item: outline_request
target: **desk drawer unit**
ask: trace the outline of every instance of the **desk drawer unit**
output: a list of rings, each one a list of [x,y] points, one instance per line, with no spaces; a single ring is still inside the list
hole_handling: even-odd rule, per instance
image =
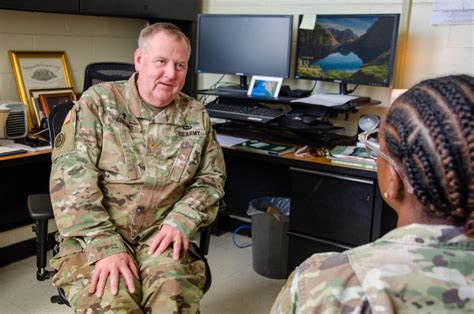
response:
[[[371,179],[316,170],[312,170],[292,167],[290,171],[291,200],[290,223],[289,227],[290,243],[289,255],[296,251],[291,249],[298,247],[300,262],[313,253],[328,251],[341,251],[348,248],[370,242],[371,238],[374,206],[374,199],[376,187],[375,180]],[[297,259],[292,259],[289,264],[297,263]]]
[[[288,252],[287,269],[288,275],[302,262],[307,258],[316,253],[329,252],[341,252],[352,247],[344,245],[330,241],[323,240],[303,235],[289,231],[288,234],[288,241],[289,245],[288,248]]]

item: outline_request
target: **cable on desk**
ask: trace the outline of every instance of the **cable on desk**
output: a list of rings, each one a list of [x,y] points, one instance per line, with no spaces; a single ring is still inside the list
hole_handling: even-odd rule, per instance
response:
[[[236,233],[237,235],[239,231],[243,229],[251,229],[251,226],[245,225],[244,225],[236,228],[232,233],[232,239],[235,245],[239,248],[246,248],[252,246],[252,244],[251,243],[242,245],[237,242],[236,239]]]

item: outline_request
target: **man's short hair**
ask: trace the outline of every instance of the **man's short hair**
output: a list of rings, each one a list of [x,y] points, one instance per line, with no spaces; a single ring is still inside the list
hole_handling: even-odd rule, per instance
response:
[[[184,40],[187,46],[190,54],[191,52],[191,44],[189,39],[178,27],[170,23],[162,22],[160,23],[156,23],[149,25],[142,29],[139,35],[138,42],[138,47],[142,50],[146,50],[148,45],[148,39],[157,33],[164,32],[170,35],[173,35],[176,39],[180,40]]]

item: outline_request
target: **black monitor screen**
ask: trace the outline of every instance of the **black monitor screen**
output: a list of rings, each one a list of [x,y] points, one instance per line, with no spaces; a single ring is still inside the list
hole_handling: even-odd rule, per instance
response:
[[[295,65],[295,78],[311,79],[336,82],[344,84],[349,83],[377,86],[390,86],[394,64],[399,16],[398,14],[368,14],[364,15],[317,15],[314,29],[306,29],[312,27],[301,27],[302,15],[299,20],[296,60]]]
[[[233,74],[235,75],[246,76],[254,75],[271,76],[288,78],[290,70],[290,60],[292,25],[293,17],[289,15],[233,15],[211,14],[202,14],[198,16],[197,33],[197,73],[204,73]]]

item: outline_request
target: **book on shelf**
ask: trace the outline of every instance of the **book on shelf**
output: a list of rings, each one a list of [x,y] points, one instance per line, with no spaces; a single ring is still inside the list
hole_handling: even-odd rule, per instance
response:
[[[276,156],[280,156],[285,154],[290,153],[295,151],[295,146],[289,145],[285,145],[269,143],[256,140],[247,140],[247,141],[231,146],[237,149],[255,152],[258,153]]]
[[[363,164],[375,165],[375,159],[371,158],[369,154],[365,148],[356,146],[336,146],[330,150],[327,158],[333,160],[349,161],[356,162]]]

